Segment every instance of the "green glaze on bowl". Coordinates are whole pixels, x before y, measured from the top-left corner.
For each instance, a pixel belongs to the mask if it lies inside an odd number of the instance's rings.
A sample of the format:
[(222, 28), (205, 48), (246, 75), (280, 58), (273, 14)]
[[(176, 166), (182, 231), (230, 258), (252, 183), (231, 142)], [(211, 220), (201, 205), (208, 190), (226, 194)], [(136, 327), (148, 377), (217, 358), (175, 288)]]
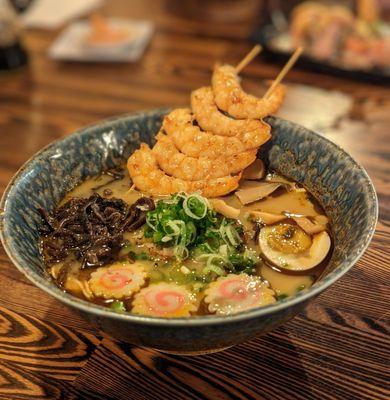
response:
[(294, 296), (262, 308), (257, 308), (228, 317), (216, 316), (201, 316), (188, 319), (167, 319), (119, 313), (74, 297), (60, 290), (51, 280), (43, 265), (38, 246), (39, 227), (42, 222), (37, 210), (40, 206), (51, 212), (68, 191), (88, 177), (120, 164), (143, 142), (152, 143), (167, 110), (155, 110), (109, 119), (95, 125), (87, 127), (64, 139), (53, 143), (38, 153), (17, 172), (4, 193), (0, 206), (3, 210), (1, 224), (1, 238), (6, 252), (18, 269), (39, 287), (64, 303), (77, 309), (94, 324), (114, 337), (134, 344), (182, 354), (201, 354), (226, 348), (273, 329), (294, 316), (311, 300), (345, 274), (361, 256), (371, 240), (377, 220), (377, 200), (374, 188), (366, 172), (341, 148), (319, 135), (291, 122), (275, 118), (269, 118), (273, 135), (272, 140), (261, 149), (261, 155), (272, 168), (301, 183), (316, 197), (331, 218), (335, 243), (334, 251), (324, 277), (318, 281), (310, 288), (299, 292)]

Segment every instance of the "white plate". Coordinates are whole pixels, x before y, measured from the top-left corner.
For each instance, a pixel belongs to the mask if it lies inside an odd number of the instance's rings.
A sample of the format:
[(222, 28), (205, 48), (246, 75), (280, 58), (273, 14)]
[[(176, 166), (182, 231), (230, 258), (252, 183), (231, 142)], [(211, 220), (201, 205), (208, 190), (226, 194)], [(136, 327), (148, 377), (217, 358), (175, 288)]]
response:
[(108, 46), (88, 46), (86, 42), (87, 35), (89, 34), (90, 28), (89, 22), (85, 21), (75, 22), (63, 31), (50, 48), (48, 53), (51, 58), (58, 60), (94, 62), (134, 62), (139, 60), (150, 40), (154, 30), (153, 25), (150, 21), (119, 19), (111, 18), (108, 22), (110, 26), (128, 29), (134, 32), (132, 39), (126, 42), (123, 42), (118, 45)]

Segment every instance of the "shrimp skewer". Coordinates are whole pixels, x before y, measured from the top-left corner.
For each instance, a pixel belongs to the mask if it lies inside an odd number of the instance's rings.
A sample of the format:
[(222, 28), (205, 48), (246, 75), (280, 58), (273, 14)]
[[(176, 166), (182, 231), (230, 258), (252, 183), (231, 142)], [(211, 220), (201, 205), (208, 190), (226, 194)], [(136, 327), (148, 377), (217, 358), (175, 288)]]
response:
[(163, 129), (168, 135), (172, 137), (174, 143), (181, 152), (192, 157), (206, 157), (211, 159), (215, 159), (222, 156), (229, 157), (249, 150), (256, 149), (264, 143), (270, 138), (270, 126), (259, 120), (258, 129), (246, 132), (242, 131), (235, 136), (230, 137), (215, 135), (209, 132), (204, 132), (197, 126), (193, 124), (193, 116), (189, 109), (176, 109), (164, 118), (163, 123)]
[(234, 67), (229, 65), (216, 65), (212, 78), (212, 86), (214, 94), (215, 102), (218, 108), (226, 112), (230, 115), (239, 119), (250, 118), (259, 119), (276, 112), (280, 107), (283, 101), (285, 94), (285, 87), (279, 84), (274, 87), (272, 93), (266, 98), (258, 98), (245, 92), (240, 85), (238, 76)]
[(127, 164), (130, 176), (138, 189), (154, 196), (165, 195), (183, 191), (189, 193), (198, 192), (206, 197), (215, 197), (222, 196), (236, 189), (241, 176), (241, 174), (234, 176), (229, 175), (221, 178), (195, 181), (187, 181), (166, 175), (159, 167), (153, 152), (148, 145), (142, 143), (140, 149), (135, 151), (129, 158)]
[(243, 134), (243, 132), (262, 131), (264, 128), (264, 123), (261, 121), (253, 119), (234, 119), (222, 113), (215, 104), (213, 92), (211, 87), (202, 87), (192, 92), (191, 97), (191, 107), (197, 122), (204, 131), (209, 131), (217, 135), (228, 136), (239, 136)]
[(249, 165), (253, 163), (256, 158), (257, 149), (241, 153), (228, 157), (221, 157), (214, 159), (210, 159), (206, 157), (197, 158), (188, 156), (180, 152), (176, 147), (171, 137), (160, 133), (157, 137), (157, 142), (153, 148), (153, 152), (161, 169), (170, 175), (180, 179), (193, 181), (197, 180), (219, 178), (231, 174), (237, 173), (241, 171)]

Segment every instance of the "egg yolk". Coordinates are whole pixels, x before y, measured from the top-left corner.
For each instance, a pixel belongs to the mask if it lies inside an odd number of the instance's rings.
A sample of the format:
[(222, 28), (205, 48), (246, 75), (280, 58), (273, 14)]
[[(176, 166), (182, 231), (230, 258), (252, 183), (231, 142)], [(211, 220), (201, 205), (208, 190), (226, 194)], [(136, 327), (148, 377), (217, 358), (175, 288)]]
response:
[(312, 242), (311, 237), (307, 234), (299, 227), (291, 224), (284, 223), (271, 226), (267, 228), (267, 242), (270, 247), (275, 250), (287, 254), (295, 254), (300, 253), (306, 250), (311, 246)]

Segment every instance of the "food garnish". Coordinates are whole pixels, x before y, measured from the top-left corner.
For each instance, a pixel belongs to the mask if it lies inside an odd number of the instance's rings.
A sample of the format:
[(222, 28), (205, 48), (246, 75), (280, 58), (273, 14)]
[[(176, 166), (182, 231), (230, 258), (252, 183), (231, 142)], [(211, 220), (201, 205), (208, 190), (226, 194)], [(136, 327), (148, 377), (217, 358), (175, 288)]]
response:
[(251, 210), (249, 214), (253, 219), (262, 223), (266, 225), (271, 225), (284, 220), (287, 218), (286, 215), (282, 214), (275, 214), (261, 211)]
[(267, 283), (261, 280), (261, 278), (244, 274), (234, 275), (236, 274), (230, 274), (225, 277), (221, 277), (209, 284), (209, 286), (205, 291), (205, 301), (208, 305), (210, 311), (219, 315), (228, 315), (244, 311), (249, 309), (274, 303), (276, 301), (274, 292)]
[(259, 159), (256, 159), (255, 161), (244, 170), (242, 175), (242, 179), (253, 180), (258, 180), (264, 178), (265, 174), (265, 167), (263, 161)]
[(319, 223), (315, 221), (314, 222), (310, 221), (307, 217), (301, 216), (294, 216), (292, 217), (295, 221), (307, 234), (312, 235), (326, 230), (326, 223), (324, 224)]
[(252, 185), (248, 187), (238, 190), (234, 193), (243, 205), (249, 204), (268, 196), (282, 185), (278, 183), (270, 183), (263, 181), (255, 183), (257, 185)]
[(109, 266), (99, 268), (90, 275), (89, 286), (94, 295), (98, 297), (119, 299), (129, 297), (140, 289), (145, 282), (146, 274), (141, 263), (131, 263), (127, 261), (118, 262)]
[(240, 213), (240, 209), (230, 206), (223, 200), (221, 199), (210, 199), (210, 203), (215, 211), (216, 211), (228, 218), (231, 218), (236, 219), (239, 217)]
[(175, 256), (180, 260), (191, 258), (204, 263), (203, 274), (215, 273), (222, 276), (226, 271), (239, 272), (244, 270), (253, 274), (255, 265), (259, 263), (259, 259), (254, 252), (245, 248), (242, 236), (243, 228), (238, 224), (237, 220), (225, 218), (213, 210), (208, 200), (197, 194), (187, 195), (180, 193), (166, 200), (157, 201), (155, 210), (148, 212), (146, 221), (147, 227), (144, 232), (145, 237), (149, 238), (158, 245), (173, 247)]
[(123, 232), (135, 230), (145, 223), (146, 217), (146, 211), (154, 208), (154, 201), (144, 196), (130, 206), (120, 199), (105, 199), (96, 193), (88, 198), (73, 198), (58, 209), (49, 217), (44, 210), (40, 211), (46, 225), (42, 229), (42, 245), (45, 261), (50, 264), (66, 259), (71, 255), (81, 261), (82, 267), (100, 266), (115, 260), (120, 250), (123, 239)]
[(152, 284), (146, 288), (142, 289), (134, 298), (132, 312), (136, 314), (150, 315), (150, 316), (175, 318), (180, 317), (188, 317), (191, 313), (197, 311), (197, 300), (196, 296), (183, 286), (180, 286), (173, 283), (161, 283), (157, 284)]
[(324, 231), (316, 234), (311, 237), (306, 234), (299, 226), (295, 226), (288, 224), (274, 225), (276, 226), (265, 227), (260, 230), (259, 239), (259, 243), (261, 251), (264, 257), (279, 268), (295, 271), (309, 270), (319, 265), (326, 257), (330, 251), (331, 241), (328, 233)]

